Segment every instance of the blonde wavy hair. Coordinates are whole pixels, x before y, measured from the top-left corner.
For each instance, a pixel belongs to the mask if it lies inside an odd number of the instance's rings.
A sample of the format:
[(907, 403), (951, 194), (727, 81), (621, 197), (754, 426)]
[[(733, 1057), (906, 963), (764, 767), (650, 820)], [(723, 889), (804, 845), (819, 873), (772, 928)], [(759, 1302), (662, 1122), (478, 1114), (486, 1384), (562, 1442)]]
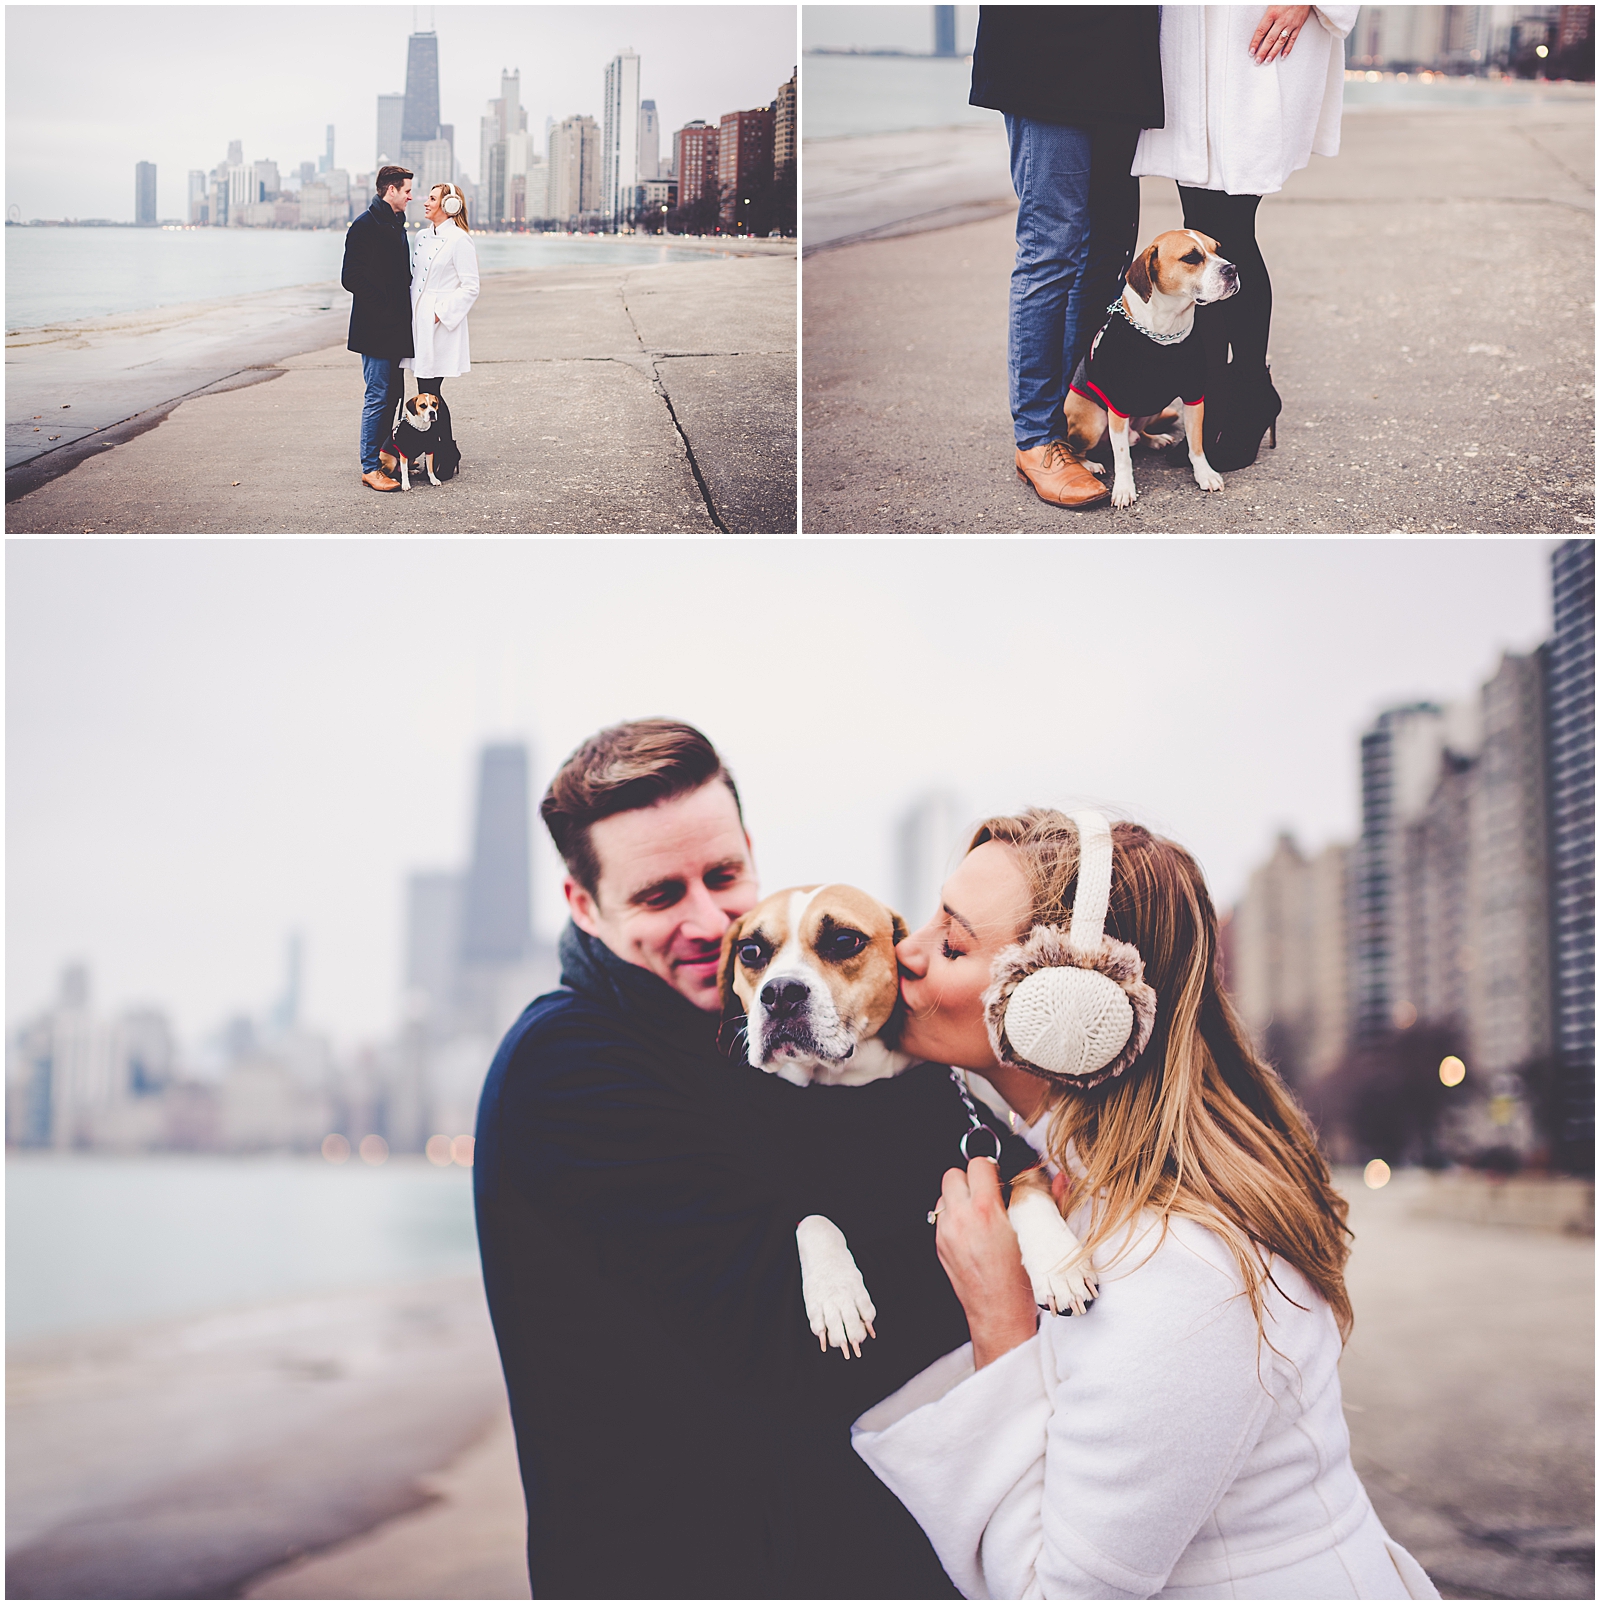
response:
[[(1257, 1055), (1220, 982), (1217, 919), (1199, 867), (1185, 850), (1133, 823), (1113, 824), (1113, 870), (1106, 934), (1137, 947), (1157, 999), (1156, 1025), (1144, 1052), (1125, 1073), (1085, 1094), (1054, 1088), (1048, 1149), (1071, 1179), (1063, 1213), (1087, 1198), (1095, 1203), (1085, 1246), (1091, 1252), (1149, 1209), (1164, 1218), (1188, 1218), (1214, 1231), (1231, 1249), (1260, 1329), (1271, 1255), (1279, 1255), (1303, 1274), (1329, 1304), (1345, 1340), (1354, 1321), (1343, 1275), (1348, 1252), (1347, 1202), (1334, 1190), (1309, 1120), (1275, 1070)], [(984, 820), (967, 850), (991, 840), (1012, 847), (1029, 886), (1032, 904), (1027, 927), (1065, 923), (1077, 888), (1077, 832), (1068, 816), (1046, 808)], [(1070, 1147), (1077, 1167), (1063, 1162)]]
[(466, 197), (459, 187), (451, 183), (440, 182), (433, 185), (430, 195), (440, 191), (455, 195), (461, 203), (461, 209), (452, 220), (465, 232), (470, 234)]

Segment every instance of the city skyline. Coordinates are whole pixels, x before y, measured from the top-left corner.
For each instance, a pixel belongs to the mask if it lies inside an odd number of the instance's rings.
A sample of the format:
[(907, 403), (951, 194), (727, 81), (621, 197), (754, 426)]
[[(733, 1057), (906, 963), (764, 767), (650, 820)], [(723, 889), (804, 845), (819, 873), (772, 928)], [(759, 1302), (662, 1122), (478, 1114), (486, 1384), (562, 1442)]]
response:
[[(187, 173), (213, 167), (238, 139), (249, 162), (270, 158), (286, 176), (323, 153), (326, 127), (334, 126), (338, 165), (354, 175), (371, 169), (377, 95), (404, 91), (409, 35), (430, 22), (427, 7), (77, 7), (21, 6), (7, 8), (7, 203), (28, 217), (134, 219), (132, 163), (146, 160), (157, 167), (157, 217), (187, 218)], [(794, 69), (796, 16), (792, 6), (643, 6), (503, 7), (449, 6), (430, 13), (439, 38), (439, 120), (455, 127), (457, 157), (479, 185), (477, 131), (484, 104), (495, 92), (501, 70), (522, 69), (522, 100), (541, 149), (545, 118), (602, 114), (605, 64), (629, 46), (650, 63), (650, 87), (663, 131), (737, 107), (765, 105)], [(263, 56), (260, 89), (240, 69), (254, 51)], [(104, 109), (87, 117), (61, 108), (86, 105)], [(127, 159), (106, 162), (107, 149)]]
[[(1313, 849), (1359, 828), (1359, 779), (1351, 754), (1376, 712), (1408, 697), (1455, 697), (1490, 673), (1502, 650), (1526, 651), (1548, 635), (1547, 542), (998, 544), (982, 564), (955, 542), (920, 548), (914, 571), (896, 542), (749, 551), (721, 544), (361, 546), (12, 546), (10, 564), (8, 1024), (49, 1002), (64, 964), (86, 962), (105, 1007), (158, 1004), (187, 1040), (278, 993), (288, 932), (304, 932), (303, 1017), (348, 1042), (390, 1033), (402, 987), (406, 876), (461, 859), (477, 750), (489, 741), (526, 741), (535, 800), (562, 757), (597, 726), (660, 711), (700, 723), (738, 774), (765, 885), (840, 878), (895, 896), (894, 824), (927, 791), (956, 788), (970, 815), (1037, 802), (1098, 801), (1172, 834), (1199, 854), (1220, 906), (1231, 904), (1281, 827)], [(722, 594), (818, 620), (817, 687), (793, 720), (772, 720), (765, 680), (721, 671), (750, 628), (692, 622)], [(534, 829), (534, 932), (548, 941), (561, 926), (560, 864)], [(1061, 701), (1041, 733), (1038, 685), (1107, 686), (1115, 675), (1124, 692)], [(249, 607), (218, 612), (217, 596), (250, 597)], [(1136, 620), (1148, 644), (1130, 653), (1127, 632)], [(1084, 608), (1085, 595), (1117, 597), (1113, 607)]]

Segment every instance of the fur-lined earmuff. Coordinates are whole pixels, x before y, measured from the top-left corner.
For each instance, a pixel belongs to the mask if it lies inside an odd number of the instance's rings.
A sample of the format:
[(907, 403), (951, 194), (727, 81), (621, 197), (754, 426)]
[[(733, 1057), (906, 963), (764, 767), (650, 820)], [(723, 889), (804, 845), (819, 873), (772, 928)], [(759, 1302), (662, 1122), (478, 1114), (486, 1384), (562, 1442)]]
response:
[(993, 963), (991, 987), (983, 995), (987, 1031), (997, 1059), (1077, 1090), (1087, 1090), (1125, 1072), (1149, 1043), (1156, 1017), (1156, 995), (1143, 978), (1143, 961), (1135, 947), (1104, 935), (1112, 859), (1110, 828), (1102, 815), (1086, 810), (1072, 817), (1079, 834), (1080, 862), (1073, 910), (1066, 926), (1035, 926), (1025, 940), (1002, 951)]

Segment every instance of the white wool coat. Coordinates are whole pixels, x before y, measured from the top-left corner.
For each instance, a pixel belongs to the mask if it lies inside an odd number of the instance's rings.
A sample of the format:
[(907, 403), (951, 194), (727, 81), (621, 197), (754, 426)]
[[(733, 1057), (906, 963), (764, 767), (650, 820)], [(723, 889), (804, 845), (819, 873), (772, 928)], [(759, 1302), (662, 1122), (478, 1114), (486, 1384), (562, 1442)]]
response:
[(1314, 7), (1288, 56), (1260, 66), (1249, 54), (1250, 41), (1266, 7), (1169, 5), (1161, 7), (1160, 46), (1165, 104), (1165, 127), (1142, 132), (1132, 168), (1133, 175), (1166, 177), (1188, 187), (1261, 195), (1280, 191), (1291, 173), (1308, 165), (1311, 155), (1335, 156), (1339, 152), (1344, 70), (1343, 41), (1354, 25), (1358, 6)]
[(1340, 1340), (1330, 1308), (1293, 1267), (1274, 1259), (1266, 1300), (1268, 1345), (1258, 1345), (1256, 1322), (1231, 1253), (1217, 1235), (1193, 1222), (1173, 1218), (1160, 1245), (1159, 1223), (1146, 1217), (1116, 1265), (1097, 1250), (1101, 1294), (1085, 1317), (1043, 1316), (1035, 1337), (975, 1374), (970, 1344), (946, 1356), (859, 1419), (853, 1430), (855, 1448), (918, 1520), (958, 1589), (973, 1599), (1270, 1598), (1282, 1599), (1439, 1598), (1419, 1564), (1386, 1534), (1351, 1463), (1338, 1375)]
[(433, 378), (457, 377), (470, 371), (467, 314), (479, 295), (480, 284), (477, 257), (472, 237), (450, 219), (436, 229), (431, 225), (420, 230), (416, 238), (411, 289), (415, 355), (401, 363), (421, 376)]

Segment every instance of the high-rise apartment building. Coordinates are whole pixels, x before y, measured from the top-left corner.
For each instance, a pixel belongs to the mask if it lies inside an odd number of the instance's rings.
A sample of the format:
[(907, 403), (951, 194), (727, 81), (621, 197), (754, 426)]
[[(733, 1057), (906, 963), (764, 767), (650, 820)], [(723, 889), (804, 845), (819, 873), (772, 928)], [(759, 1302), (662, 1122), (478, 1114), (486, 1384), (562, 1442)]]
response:
[(782, 176), (793, 171), (796, 165), (798, 137), (797, 106), (797, 71), (779, 89), (774, 105), (773, 161), (774, 174)]
[(1362, 835), (1355, 851), (1352, 880), (1351, 937), (1352, 1030), (1358, 1043), (1378, 1038), (1392, 1026), (1394, 1004), (1402, 999), (1396, 989), (1400, 953), (1395, 926), (1397, 881), (1402, 827), (1421, 812), (1433, 794), (1444, 744), (1444, 710), (1434, 704), (1420, 703), (1387, 710), (1361, 739)]
[(641, 100), (639, 109), (637, 175), (640, 183), (660, 178), (660, 131), (655, 100)]
[(380, 94), (377, 98), (375, 171), (385, 165), (403, 165), (402, 150), (406, 97), (402, 94)]
[(1474, 828), (1480, 771), (1475, 753), (1446, 748), (1439, 756), (1435, 787), (1426, 804), (1396, 826), (1389, 920), (1391, 950), (1389, 1027), (1404, 1031), (1420, 1023), (1454, 1034), (1454, 1050), (1471, 1058), (1469, 1032), (1469, 994), (1478, 960), (1475, 915)]
[(318, 170), (325, 173), (332, 170), (335, 165), (335, 125), (326, 125), (326, 149), (318, 164)]
[(1553, 986), (1553, 1035), (1561, 1066), (1563, 1099), (1562, 1147), (1569, 1165), (1592, 1165), (1594, 1132), (1594, 936), (1595, 902), (1594, 845), (1595, 795), (1594, 698), (1594, 541), (1565, 541), (1552, 555), (1553, 633), (1547, 649), (1546, 681), (1551, 927)]
[(600, 212), (603, 195), (601, 129), (592, 117), (573, 116), (564, 119), (551, 130), (550, 141), (548, 216), (559, 222), (565, 223)]
[(1506, 654), (1482, 693), (1483, 732), (1472, 815), (1472, 899), (1470, 984), (1465, 993), (1474, 1067), (1488, 1074), (1519, 1070), (1545, 1058), (1551, 1050), (1549, 859), (1543, 652), (1524, 655)]
[(1308, 861), (1290, 834), (1281, 834), (1270, 860), (1253, 873), (1231, 921), (1227, 987), (1259, 1048), (1292, 1085), (1305, 1086), (1331, 1071), (1347, 1047), (1346, 909), (1348, 849), (1334, 844)]
[(687, 208), (707, 194), (718, 197), (718, 147), (720, 130), (697, 119), (678, 130), (674, 136), (674, 170), (678, 183), (678, 206)]
[(141, 161), (136, 164), (135, 223), (143, 225), (153, 225), (157, 222), (156, 167), (153, 163)]
[(276, 162), (268, 159), (255, 161), (252, 167), (251, 190), (251, 203), (275, 199), (280, 190), (280, 177)]
[(189, 170), (187, 177), (187, 196), (186, 217), (191, 226), (209, 223), (209, 179), (205, 170)]
[(720, 123), (718, 149), (718, 178), (724, 228), (734, 229), (739, 226), (741, 212), (757, 187), (772, 177), (774, 121), (773, 107), (769, 106), (724, 114)]
[(229, 143), (227, 160), (228, 166), (238, 166), (244, 163), (242, 140), (234, 140)]
[(603, 168), (601, 209), (613, 229), (625, 221), (634, 204), (638, 178), (638, 140), (640, 113), (640, 59), (631, 48), (626, 48), (607, 64), (605, 75), (605, 97), (603, 117)]

